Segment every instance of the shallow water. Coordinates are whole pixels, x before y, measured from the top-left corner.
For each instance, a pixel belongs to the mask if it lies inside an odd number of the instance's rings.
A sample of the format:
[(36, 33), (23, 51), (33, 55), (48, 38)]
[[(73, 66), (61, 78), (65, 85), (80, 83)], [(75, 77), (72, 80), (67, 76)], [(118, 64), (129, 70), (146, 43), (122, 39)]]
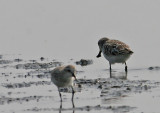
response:
[[(33, 63), (33, 59), (23, 59), (23, 56), (19, 55), (15, 59), (21, 59), (20, 61), (14, 60), (12, 56), (4, 55), (2, 59), (3, 63), (0, 68), (1, 76), (0, 74), (1, 81), (0, 90), (1, 88), (0, 99), (0, 105), (1, 107), (0, 112), (8, 113), (11, 112), (19, 113), (26, 112), (34, 113), (36, 112), (40, 113), (63, 112), (67, 113), (74, 112), (80, 112), (85, 113), (90, 112), (94, 113), (101, 112), (109, 112), (113, 113), (118, 112), (156, 112), (160, 111), (158, 104), (160, 100), (160, 94), (159, 96), (160, 88), (160, 80), (159, 75), (160, 71), (159, 67), (130, 68), (129, 69), (127, 74), (124, 70), (124, 65), (119, 65), (116, 67), (114, 64), (112, 73), (106, 68), (100, 65), (99, 67), (95, 66), (97, 59), (91, 59), (87, 61), (92, 61), (92, 63), (86, 66), (76, 65), (77, 60), (71, 59), (73, 60), (68, 59), (67, 61), (59, 61), (52, 59), (45, 58), (42, 62), (38, 57)], [(74, 103), (75, 107), (73, 108), (71, 99), (71, 95), (70, 90), (64, 90), (62, 93), (63, 97), (62, 108), (60, 108), (60, 104), (61, 106), (59, 95), (56, 86), (52, 83), (50, 79), (50, 75), (49, 71), (57, 66), (71, 64), (75, 65), (77, 69), (77, 73), (78, 81), (75, 86), (76, 94), (75, 92)], [(10, 62), (5, 63), (6, 59)]]

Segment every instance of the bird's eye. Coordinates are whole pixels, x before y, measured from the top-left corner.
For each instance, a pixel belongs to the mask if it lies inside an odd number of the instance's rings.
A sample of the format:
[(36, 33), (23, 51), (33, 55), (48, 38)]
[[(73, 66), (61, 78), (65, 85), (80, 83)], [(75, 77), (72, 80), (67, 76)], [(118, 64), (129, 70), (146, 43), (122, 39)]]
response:
[(71, 72), (71, 70), (66, 70), (69, 72)]

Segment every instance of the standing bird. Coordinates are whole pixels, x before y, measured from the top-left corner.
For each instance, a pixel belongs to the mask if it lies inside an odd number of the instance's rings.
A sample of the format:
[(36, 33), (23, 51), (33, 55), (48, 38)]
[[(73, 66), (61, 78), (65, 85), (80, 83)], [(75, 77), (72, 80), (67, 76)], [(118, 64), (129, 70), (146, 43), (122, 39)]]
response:
[(73, 103), (74, 94), (75, 92), (73, 88), (73, 81), (74, 79), (77, 80), (76, 75), (75, 77), (76, 70), (74, 66), (72, 65), (68, 65), (66, 66), (62, 66), (58, 67), (51, 71), (51, 81), (57, 86), (59, 93), (59, 95), (62, 103), (62, 97), (60, 91), (60, 89), (58, 88), (65, 87), (71, 87), (72, 89), (72, 101)]
[(125, 63), (125, 70), (127, 73), (127, 66), (126, 62), (133, 53), (133, 52), (129, 47), (129, 46), (122, 42), (118, 40), (112, 40), (108, 38), (104, 37), (105, 38), (101, 38), (98, 42), (99, 50), (99, 54), (98, 52), (97, 58), (101, 57), (101, 52), (102, 52), (104, 56), (109, 62), (110, 68), (110, 72), (111, 70), (111, 64), (119, 63), (123, 63), (121, 64)]

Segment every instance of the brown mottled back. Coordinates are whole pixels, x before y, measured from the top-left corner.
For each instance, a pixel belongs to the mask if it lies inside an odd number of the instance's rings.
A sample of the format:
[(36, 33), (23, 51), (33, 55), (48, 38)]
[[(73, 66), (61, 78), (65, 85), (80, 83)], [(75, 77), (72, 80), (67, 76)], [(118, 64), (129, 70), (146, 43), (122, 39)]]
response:
[(110, 55), (119, 55), (132, 54), (133, 52), (129, 47), (128, 45), (118, 40), (110, 40), (106, 41), (106, 42), (103, 46), (105, 51), (104, 52), (105, 54)]

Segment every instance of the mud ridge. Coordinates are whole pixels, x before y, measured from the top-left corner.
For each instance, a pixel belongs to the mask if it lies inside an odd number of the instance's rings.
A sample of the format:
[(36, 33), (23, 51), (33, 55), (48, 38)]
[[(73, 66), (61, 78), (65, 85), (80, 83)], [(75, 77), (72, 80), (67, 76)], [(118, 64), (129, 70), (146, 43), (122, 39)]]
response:
[(10, 84), (12, 83), (6, 84), (8, 83), (2, 84), (2, 86), (10, 89), (10, 88), (14, 89), (17, 88), (30, 87), (34, 85), (36, 86), (41, 85), (49, 85), (52, 83), (48, 81), (40, 81), (36, 82), (28, 82), (16, 83)]
[(32, 100), (36, 100), (37, 102), (42, 98), (49, 98), (50, 99), (54, 97), (50, 96), (38, 96), (34, 95), (36, 96), (31, 96), (18, 98), (14, 98), (2, 96), (0, 99), (0, 105), (14, 103), (15, 102), (20, 103), (24, 102), (28, 102)]
[(128, 112), (134, 109), (136, 109), (136, 107), (124, 106), (105, 106), (98, 105), (94, 106), (85, 106), (81, 107), (69, 108), (58, 108), (60, 109), (54, 108), (39, 108), (35, 107), (31, 109), (27, 109), (23, 111), (32, 111), (36, 112), (43, 111), (41, 112), (50, 111), (89, 111), (96, 110), (94, 111), (99, 110), (97, 111), (103, 110), (107, 110), (115, 112)]
[(44, 63), (40, 63), (36, 62), (34, 63), (30, 63), (22, 64), (18, 64), (14, 67), (17, 69), (45, 69), (55, 67), (63, 65), (62, 64), (62, 62), (56, 62)]

